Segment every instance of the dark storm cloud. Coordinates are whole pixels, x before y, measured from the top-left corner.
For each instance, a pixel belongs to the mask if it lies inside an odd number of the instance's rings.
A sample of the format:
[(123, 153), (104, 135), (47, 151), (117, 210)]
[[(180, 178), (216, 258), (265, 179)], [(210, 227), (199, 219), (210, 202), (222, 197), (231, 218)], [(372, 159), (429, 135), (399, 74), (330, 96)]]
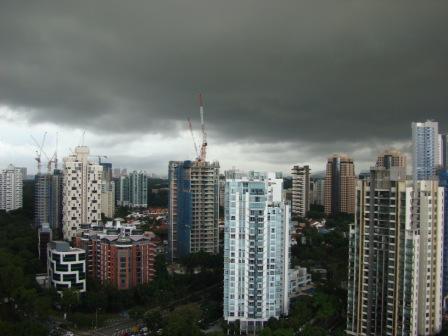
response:
[(410, 121), (431, 118), (448, 123), (448, 21), (446, 17), (448, 2), (444, 1), (120, 1), (44, 1), (38, 2), (0, 1), (0, 103), (22, 110), (32, 122), (49, 121), (105, 133), (160, 133), (168, 136), (185, 129), (187, 116), (197, 118), (196, 93), (205, 92), (209, 133), (219, 142), (234, 141), (263, 143), (308, 141), (316, 143), (343, 142), (367, 146), (378, 139), (406, 141), (410, 135)]

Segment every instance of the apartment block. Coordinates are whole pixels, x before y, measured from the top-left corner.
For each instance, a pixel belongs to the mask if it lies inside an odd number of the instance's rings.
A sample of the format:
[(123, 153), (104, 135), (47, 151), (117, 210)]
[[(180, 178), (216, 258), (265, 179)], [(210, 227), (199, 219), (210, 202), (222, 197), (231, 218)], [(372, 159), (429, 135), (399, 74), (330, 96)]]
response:
[(438, 181), (434, 180), (430, 181), (417, 181), (413, 191), (413, 201), (412, 208), (408, 210), (412, 216), (412, 225), (419, 229), (420, 237), (419, 268), (418, 314), (418, 335), (434, 335), (439, 333), (442, 328), (442, 307), (443, 299), (442, 295), (443, 279), (443, 265), (444, 215), (444, 203), (445, 199), (444, 188), (438, 186)]
[(439, 172), (439, 186), (444, 188), (444, 194), (445, 196), (443, 209), (444, 209), (444, 240), (443, 247), (444, 245), (443, 260), (443, 297), (445, 302), (444, 304), (445, 310), (448, 305), (446, 301), (447, 301), (448, 297), (448, 169), (444, 169)]
[(215, 162), (211, 163), (206, 161), (198, 161), (171, 161), (169, 164), (169, 213), (168, 217), (169, 223), (169, 245), (170, 259), (174, 259), (184, 257), (191, 253), (202, 251), (214, 254), (219, 253), (219, 163)]
[(242, 331), (255, 334), (270, 318), (278, 318), (283, 315), (287, 315), (289, 311), (289, 265), (290, 243), (290, 223), (291, 211), (290, 206), (282, 198), (283, 179), (274, 173), (267, 174), (251, 172), (247, 175), (236, 173), (227, 175), (225, 194), (224, 269), (224, 318), (229, 324), (238, 320)]
[(69, 243), (65, 241), (53, 241), (48, 244), (47, 254), (47, 270), (50, 284), (54, 288), (61, 294), (63, 290), (71, 288), (81, 292), (86, 292), (86, 259), (85, 251), (82, 249), (70, 247)]
[(148, 205), (147, 196), (148, 198), (148, 189), (147, 191), (148, 184), (148, 180), (146, 172), (142, 171), (134, 171), (129, 174), (129, 205), (132, 207), (147, 207)]
[(444, 197), (444, 189), (438, 186), (438, 180), (415, 181), (407, 181), (404, 167), (372, 167), (370, 177), (357, 182), (355, 223), (350, 226), (349, 237), (349, 269), (348, 288), (347, 333), (353, 335), (436, 335), (442, 330), (442, 293)]
[(381, 153), (377, 158), (376, 166), (379, 167), (384, 167), (388, 169), (392, 167), (401, 167), (406, 169), (407, 165), (407, 157), (399, 151), (394, 149), (388, 149)]
[(115, 213), (115, 182), (113, 181), (112, 164), (108, 163), (100, 162), (100, 164), (103, 168), (101, 186), (101, 213), (107, 218), (113, 218)]
[(355, 207), (355, 196), (356, 180), (355, 169), (353, 161), (351, 158), (345, 155), (338, 155), (336, 154), (329, 158), (328, 158), (326, 170), (325, 183), (325, 213), (328, 215), (334, 215), (340, 213), (344, 213), (353, 214)]
[(143, 233), (132, 226), (118, 224), (113, 226), (103, 225), (83, 225), (74, 239), (74, 246), (85, 250), (87, 255), (87, 273), (90, 278), (95, 279), (105, 286), (107, 284), (119, 289), (129, 289), (144, 284), (148, 283), (154, 278), (155, 274), (154, 264), (156, 253), (156, 246), (154, 242), (154, 234), (149, 232)]
[(309, 166), (305, 165), (306, 166), (294, 166), (291, 171), (292, 177), (292, 214), (301, 217), (305, 217), (310, 209), (310, 170)]
[(14, 167), (13, 165), (9, 165), (7, 168), (0, 171), (0, 210), (5, 210), (6, 212), (18, 209), (22, 207), (23, 201), (23, 180), (21, 168)]
[(130, 183), (129, 176), (126, 175), (122, 175), (114, 179), (115, 187), (115, 195), (116, 205), (119, 206), (129, 206), (130, 202)]
[(316, 177), (312, 177), (310, 181), (311, 203), (317, 205), (324, 206), (325, 202), (325, 178)]
[(434, 178), (437, 174), (437, 168), (441, 165), (439, 130), (438, 122), (432, 121), (428, 121), (424, 122), (412, 122), (412, 146), (413, 168), (413, 172), (414, 180), (428, 180)]
[(386, 169), (385, 167), (376, 167), (371, 170), (371, 177), (357, 182), (355, 222), (350, 226), (349, 235), (348, 305), (347, 312), (347, 335), (367, 335), (371, 336), (392, 335), (396, 336), (417, 335), (417, 319), (418, 299), (416, 294), (419, 287), (418, 273), (420, 236), (417, 229), (412, 227), (408, 210), (411, 206), (412, 202), (405, 178), (405, 172), (399, 168)]
[(440, 134), (439, 137), (440, 158), (441, 162), (441, 167), (444, 169), (448, 169), (448, 134)]
[(71, 240), (75, 235), (81, 224), (96, 223), (101, 222), (101, 187), (103, 168), (101, 165), (89, 161), (89, 148), (85, 146), (77, 146), (73, 155), (64, 158), (63, 197), (63, 236), (65, 240)]
[(44, 223), (48, 223), (51, 229), (60, 229), (62, 225), (63, 199), (62, 189), (63, 191), (63, 176), (61, 170), (56, 169), (51, 173), (39, 173), (35, 175), (34, 182), (34, 225), (38, 228)]

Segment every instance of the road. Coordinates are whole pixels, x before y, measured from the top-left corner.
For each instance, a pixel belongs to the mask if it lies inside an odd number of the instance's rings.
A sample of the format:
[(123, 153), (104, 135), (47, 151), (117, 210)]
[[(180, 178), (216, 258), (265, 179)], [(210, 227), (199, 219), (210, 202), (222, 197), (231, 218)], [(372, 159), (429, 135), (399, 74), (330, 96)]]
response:
[(99, 327), (96, 331), (92, 331), (89, 335), (104, 336), (112, 336), (118, 331), (128, 329), (136, 325), (136, 322), (131, 320), (126, 320), (128, 321), (124, 321), (116, 323), (106, 327), (100, 328)]

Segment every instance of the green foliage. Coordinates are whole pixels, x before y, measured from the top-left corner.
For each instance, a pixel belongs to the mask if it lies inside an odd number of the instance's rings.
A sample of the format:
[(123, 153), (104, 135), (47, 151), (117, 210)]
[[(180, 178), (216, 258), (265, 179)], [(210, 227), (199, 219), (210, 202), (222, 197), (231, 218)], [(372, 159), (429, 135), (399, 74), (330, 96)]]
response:
[(198, 323), (201, 316), (201, 311), (199, 306), (194, 304), (191, 304), (177, 307), (168, 317), (166, 325), (163, 330), (163, 336), (194, 336), (201, 335), (201, 332)]
[(266, 327), (260, 332), (260, 336), (272, 336), (273, 334), (273, 333), (270, 327)]
[(76, 307), (80, 300), (79, 299), (79, 292), (76, 290), (69, 288), (70, 289), (65, 289), (62, 291), (62, 295), (60, 299), (60, 303), (64, 310), (64, 311), (68, 312), (72, 310), (71, 309)]
[(213, 331), (215, 332), (210, 332), (205, 335), (209, 336), (225, 336), (225, 333), (221, 331)]
[(324, 336), (329, 335), (327, 331), (323, 328), (318, 326), (315, 326), (307, 325), (301, 333), (300, 335), (303, 336)]
[(128, 215), (130, 214), (130, 209), (127, 207), (121, 206), (117, 206), (115, 209), (115, 217), (118, 218), (124, 218)]
[(213, 255), (206, 252), (200, 251), (202, 252), (192, 253), (186, 257), (179, 261), (181, 264), (186, 267), (191, 274), (195, 268), (199, 267), (203, 271), (210, 269), (223, 269), (223, 255)]
[(40, 289), (35, 282), (34, 278), (35, 274), (43, 270), (37, 257), (37, 233), (32, 227), (32, 183), (24, 182), (24, 200), (25, 208), (6, 213), (0, 212), (0, 322), (1, 335), (47, 335), (48, 331), (44, 323), (51, 309), (51, 294)]
[(156, 331), (163, 328), (166, 322), (164, 318), (160, 309), (152, 309), (154, 310), (147, 311), (143, 316), (143, 318), (149, 330), (154, 331)]
[(319, 220), (325, 218), (324, 209), (324, 207), (320, 205), (311, 204), (310, 207), (310, 209), (307, 214), (307, 218)]

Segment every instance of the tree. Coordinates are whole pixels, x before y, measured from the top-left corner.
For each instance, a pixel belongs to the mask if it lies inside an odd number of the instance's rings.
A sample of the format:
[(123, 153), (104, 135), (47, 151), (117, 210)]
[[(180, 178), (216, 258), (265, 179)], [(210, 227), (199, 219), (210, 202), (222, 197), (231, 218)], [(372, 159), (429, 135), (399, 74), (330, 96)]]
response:
[(145, 313), (144, 312), (143, 318), (149, 330), (154, 332), (164, 327), (165, 322), (160, 309), (152, 309), (154, 310), (150, 310)]
[(293, 329), (289, 328), (282, 328), (273, 332), (273, 336), (294, 336), (294, 332)]
[(265, 327), (265, 329), (264, 327), (260, 333), (260, 336), (273, 336), (273, 335), (272, 331), (270, 327)]
[(321, 328), (322, 327), (307, 325), (301, 333), (301, 336), (324, 336), (328, 335), (328, 334), (325, 329)]
[(237, 321), (231, 322), (227, 325), (227, 329), (228, 335), (240, 335), (240, 320), (235, 320)]
[(315, 304), (314, 304), (317, 309), (316, 318), (319, 319), (323, 320), (327, 319), (336, 314), (336, 309), (337, 303), (335, 297), (321, 292), (317, 292), (314, 298), (315, 300)]
[(63, 290), (61, 295), (60, 302), (61, 305), (66, 313), (69, 313), (75, 305), (79, 303), (79, 292), (71, 288), (69, 288)]
[(170, 314), (167, 320), (167, 324), (163, 330), (163, 336), (198, 336), (202, 334), (198, 326), (199, 319), (201, 318), (201, 311), (198, 305), (194, 304), (188, 304), (177, 308)]

